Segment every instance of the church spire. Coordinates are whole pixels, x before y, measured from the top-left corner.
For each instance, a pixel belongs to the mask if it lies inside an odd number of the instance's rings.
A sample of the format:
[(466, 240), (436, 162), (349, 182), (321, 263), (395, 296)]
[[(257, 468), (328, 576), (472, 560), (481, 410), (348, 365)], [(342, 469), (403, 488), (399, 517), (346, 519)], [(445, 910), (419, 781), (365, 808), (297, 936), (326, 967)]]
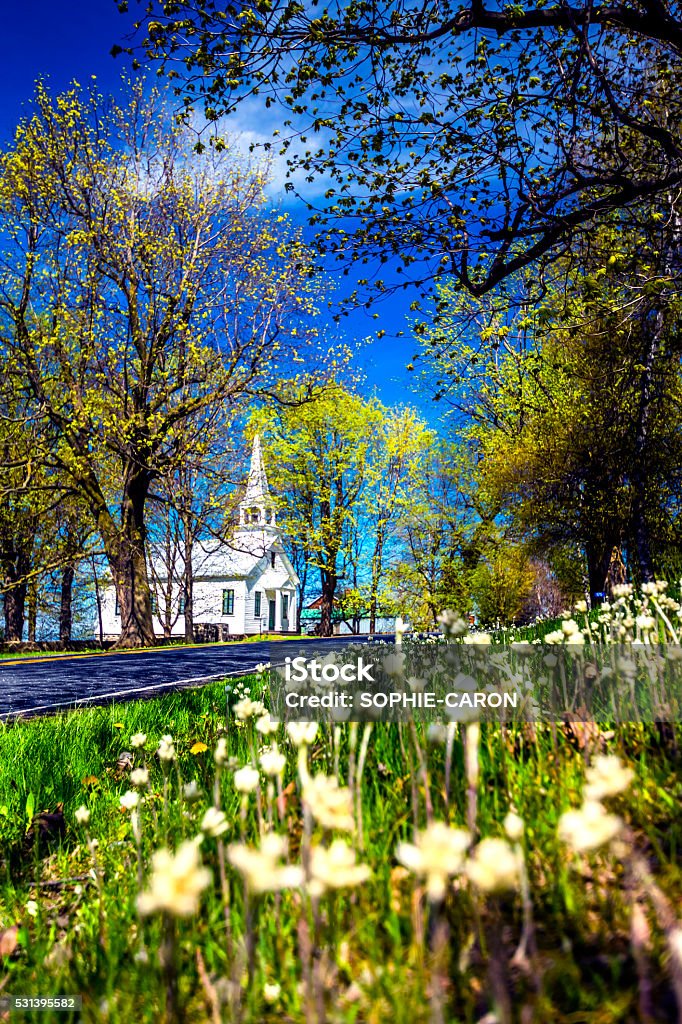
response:
[(275, 526), (275, 515), (262, 456), (260, 434), (255, 434), (253, 443), (248, 480), (245, 494), (240, 506), (240, 527), (247, 526), (257, 526), (261, 528), (265, 526)]
[(262, 457), (260, 435), (254, 435), (249, 474), (244, 502), (248, 504), (270, 499), (268, 484)]

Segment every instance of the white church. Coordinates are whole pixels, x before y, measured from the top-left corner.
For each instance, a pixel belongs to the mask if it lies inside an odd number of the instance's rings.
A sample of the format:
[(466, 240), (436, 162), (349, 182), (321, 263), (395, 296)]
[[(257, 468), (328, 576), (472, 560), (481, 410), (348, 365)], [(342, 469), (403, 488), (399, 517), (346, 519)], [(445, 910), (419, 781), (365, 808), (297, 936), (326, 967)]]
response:
[[(219, 638), (270, 632), (291, 632), (295, 629), (299, 580), (283, 548), (281, 529), (277, 524), (262, 457), (259, 435), (254, 440), (246, 492), (239, 506), (239, 523), (229, 544), (218, 542), (196, 546), (193, 555), (193, 619), (195, 627), (214, 628)], [(112, 583), (103, 593), (102, 622), (105, 639), (115, 639), (120, 635), (121, 622), (115, 589)], [(180, 585), (176, 597), (178, 613), (170, 634), (174, 637), (184, 637)], [(163, 625), (156, 614), (153, 627), (157, 636), (163, 636)], [(157, 571), (157, 579), (165, 583), (162, 573)]]

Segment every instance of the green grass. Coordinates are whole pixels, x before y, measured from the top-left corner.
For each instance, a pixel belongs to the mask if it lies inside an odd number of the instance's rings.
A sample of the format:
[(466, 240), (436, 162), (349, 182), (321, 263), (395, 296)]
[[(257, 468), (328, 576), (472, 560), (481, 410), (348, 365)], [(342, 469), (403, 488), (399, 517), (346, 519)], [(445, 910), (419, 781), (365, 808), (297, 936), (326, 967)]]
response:
[(194, 649), (208, 646), (213, 647), (227, 646), (236, 644), (262, 642), (272, 642), (280, 640), (289, 640), (310, 639), (309, 634), (273, 634), (266, 633), (259, 635), (250, 635), (243, 639), (226, 641), (189, 644), (179, 641), (142, 649), (134, 649), (128, 652), (124, 650), (103, 650), (98, 647), (80, 649), (76, 651), (43, 651), (39, 650), (14, 652), (10, 651), (0, 652), (0, 659), (41, 658), (51, 657), (62, 658), (77, 657), (88, 654), (96, 654), (101, 655), (111, 653), (115, 654), (128, 653), (153, 652), (181, 649)]
[[(374, 725), (363, 777), (362, 798), (365, 848), (359, 855), (372, 869), (370, 882), (323, 897), (315, 915), (297, 890), (258, 897), (249, 910), (255, 934), (255, 969), (247, 978), (245, 897), (240, 876), (228, 868), (231, 935), (226, 938), (216, 839), (205, 840), (201, 851), (216, 880), (195, 917), (178, 920), (176, 949), (182, 1021), (211, 1021), (210, 1000), (196, 964), (199, 949), (212, 992), (221, 1000), (221, 1019), (254, 1022), (319, 1020), (346, 1022), (426, 1022), (432, 1019), (431, 997), (436, 976), (443, 985), (444, 1021), (474, 1022), (495, 1011), (499, 1020), (608, 1024), (638, 1020), (639, 985), (629, 941), (632, 889), (621, 862), (603, 851), (575, 861), (555, 835), (560, 812), (579, 803), (587, 753), (583, 735), (556, 727), (482, 725), (477, 825), (482, 836), (499, 836), (511, 802), (526, 823), (525, 846), (539, 947), (530, 973), (509, 964), (522, 927), (519, 895), (480, 896), (458, 881), (451, 887), (440, 924), (421, 902), (421, 925), (417, 912), (420, 883), (396, 865), (395, 844), (411, 837), (414, 813), (424, 825), (424, 781), (408, 729), (392, 725)], [(16, 948), (3, 961), (3, 993), (83, 994), (83, 1021), (163, 1021), (166, 989), (159, 951), (162, 941), (161, 920), (138, 918), (136, 851), (128, 813), (121, 810), (118, 798), (128, 789), (127, 772), (115, 764), (135, 732), (146, 732), (152, 791), (142, 811), (144, 874), (154, 849), (195, 836), (215, 784), (212, 752), (220, 735), (227, 735), (229, 752), (241, 766), (250, 759), (252, 729), (227, 723), (224, 686), (214, 684), (153, 699), (15, 722), (0, 728), (0, 929), (18, 926)], [(681, 896), (680, 729), (621, 724), (610, 738), (597, 741), (635, 768), (636, 783), (612, 804), (628, 825), (666, 897), (678, 906)], [(450, 801), (444, 798), (444, 748), (422, 740), (434, 817), (462, 826), (467, 819), (467, 788), (462, 741), (455, 742)], [(676, 1019), (663, 939), (649, 910), (650, 934), (644, 968), (661, 1021)], [(257, 834), (255, 800), (250, 796), (244, 825), (240, 813), (241, 799), (227, 770), (222, 773), (221, 802), (231, 824), (226, 841), (238, 840), (243, 827), (253, 843)], [(25, 833), (35, 813), (62, 804), (66, 826), (62, 842), (32, 849)], [(99, 841), (97, 856), (104, 873), (101, 898), (92, 879), (44, 889), (35, 883), (87, 876), (93, 861), (73, 812), (84, 802), (91, 810), (89, 833)], [(164, 819), (163, 768), (153, 753), (162, 734), (172, 733), (179, 758), (169, 777), (171, 799)], [(334, 774), (333, 734), (323, 726), (310, 752), (311, 771)], [(283, 825), (295, 860), (301, 840), (301, 809), (297, 788), (292, 785)], [(180, 780), (196, 779), (204, 794), (199, 804), (185, 805), (176, 797)], [(307, 1010), (305, 994), (307, 947), (312, 943), (316, 995)], [(346, 777), (352, 727), (340, 731), (340, 776)], [(296, 781), (296, 753), (281, 734), (280, 747), (289, 754), (284, 786)], [(265, 983), (281, 985), (281, 995), (273, 1006), (264, 1001)], [(445, 919), (450, 935), (444, 950), (434, 938)], [(40, 1020), (68, 1020), (70, 1015), (45, 1012)], [(34, 917), (26, 907), (31, 898), (38, 904)], [(209, 749), (191, 754), (197, 741)], [(505, 999), (514, 1012), (505, 1019)]]
[(43, 651), (39, 650), (23, 651), (0, 651), (0, 660), (45, 657), (72, 657), (84, 654), (98, 654), (107, 653), (98, 647), (93, 647), (71, 651)]

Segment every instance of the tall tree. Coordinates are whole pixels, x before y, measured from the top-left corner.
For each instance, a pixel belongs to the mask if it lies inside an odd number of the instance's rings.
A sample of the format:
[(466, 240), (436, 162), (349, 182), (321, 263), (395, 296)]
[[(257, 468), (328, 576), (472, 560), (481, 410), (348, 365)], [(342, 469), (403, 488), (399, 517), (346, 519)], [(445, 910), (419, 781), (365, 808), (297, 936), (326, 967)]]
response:
[(470, 471), (465, 454), (465, 445), (442, 442), (430, 450), (423, 458), (418, 476), (412, 481), (410, 503), (405, 505), (399, 518), (399, 535), (403, 543), (401, 558), (392, 565), (387, 575), (388, 586), (396, 595), (401, 609), (418, 626), (435, 628), (440, 613), (447, 607), (467, 611), (471, 608), (470, 574), (477, 566), (488, 535), (491, 515), (487, 510), (476, 507), (476, 495), (471, 492)]
[(194, 638), (194, 593), (193, 582), (195, 571), (201, 572), (202, 542), (229, 538), (236, 499), (237, 468), (243, 462), (242, 453), (238, 451), (241, 434), (229, 409), (219, 406), (205, 410), (188, 425), (184, 438), (185, 450), (177, 452), (177, 463), (158, 479), (153, 490), (148, 542), (150, 571), (157, 596), (159, 613), (165, 636), (169, 636), (178, 617), (183, 615), (185, 642), (192, 643)]
[[(306, 554), (310, 566), (319, 572), (321, 595), (321, 630), (324, 637), (332, 634), (332, 615), (339, 582), (342, 577), (349, 523), (357, 516), (367, 478), (375, 432), (382, 418), (381, 408), (375, 400), (364, 400), (339, 384), (333, 382), (318, 390), (314, 398), (304, 404), (284, 405), (260, 412), (253, 420), (266, 434), (267, 450), (273, 454), (270, 463), (273, 489), (281, 498), (280, 523), (294, 545)], [(294, 389), (291, 399), (296, 400), (298, 391)]]
[(23, 640), (24, 626), (28, 612), (29, 626), (29, 639), (35, 639), (38, 577), (44, 569), (59, 563), (54, 551), (56, 535), (55, 511), (60, 499), (60, 490), (54, 478), (41, 461), (41, 456), (45, 456), (44, 437), (39, 425), (18, 394), (4, 380), (3, 394), (0, 399), (0, 591), (3, 595), (5, 640), (19, 642)]
[(504, 322), (484, 312), (479, 338), (459, 334), (456, 315), (451, 322), (441, 309), (437, 327), (423, 337), (427, 362), (433, 368), (436, 392), (459, 412), (462, 430), (475, 442), (478, 486), (534, 552), (544, 558), (556, 552), (562, 559), (570, 545), (583, 551), (590, 595), (594, 601), (608, 586), (614, 554), (626, 549), (630, 569), (641, 579), (651, 579), (662, 554), (680, 543), (679, 501), (682, 422), (679, 414), (681, 337), (679, 327), (680, 308), (672, 278), (662, 272), (659, 248), (640, 234), (638, 245), (613, 230), (602, 237), (602, 264), (586, 264), (583, 274), (569, 274), (566, 289), (549, 293), (544, 303)]
[(266, 214), (262, 173), (242, 166), (227, 153), (194, 154), (192, 135), (166, 115), (159, 95), (139, 83), (123, 106), (77, 87), (53, 99), (44, 86), (38, 85), (34, 114), (19, 126), (13, 144), (0, 160), (0, 208), (3, 219), (3, 269), (0, 275), (0, 317), (6, 328), (2, 343), (4, 364), (28, 394), (51, 437), (57, 465), (88, 510), (102, 540), (121, 607), (121, 646), (148, 645), (154, 638), (145, 551), (147, 501), (152, 480), (173, 465), (187, 424), (202, 410), (221, 403), (231, 408), (275, 388), (280, 365), (306, 341), (305, 319), (311, 311), (310, 262), (304, 245), (288, 228), (284, 217)]
[(435, 436), (411, 408), (389, 410), (377, 427), (375, 438), (375, 452), (370, 464), (366, 506), (362, 513), (363, 529), (369, 536), (371, 547), (368, 599), (369, 629), (372, 634), (375, 630), (380, 589), (391, 563), (391, 556), (395, 556), (395, 541), (401, 522), (404, 522), (413, 501), (413, 491), (419, 480), (422, 460), (428, 459), (435, 442)]
[(73, 622), (74, 584), (78, 567), (86, 557), (86, 552), (94, 530), (86, 511), (71, 493), (62, 497), (56, 510), (57, 528), (55, 551), (61, 564), (58, 571), (59, 586), (58, 636), (61, 645), (68, 645), (72, 639)]

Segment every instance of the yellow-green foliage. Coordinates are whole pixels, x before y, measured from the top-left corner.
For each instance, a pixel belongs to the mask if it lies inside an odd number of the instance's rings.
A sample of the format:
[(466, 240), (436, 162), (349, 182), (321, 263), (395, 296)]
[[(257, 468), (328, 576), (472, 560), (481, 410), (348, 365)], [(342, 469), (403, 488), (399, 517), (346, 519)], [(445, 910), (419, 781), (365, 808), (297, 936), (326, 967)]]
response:
[[(28, 397), (32, 412), (48, 435), (51, 461), (88, 508), (102, 539), (127, 617), (138, 617), (145, 637), (150, 631), (148, 590), (143, 563), (144, 506), (151, 479), (180, 463), (190, 450), (196, 465), (202, 461), (202, 443), (192, 427), (200, 415), (222, 403), (235, 412), (246, 399), (275, 386), (282, 366), (313, 338), (314, 288), (309, 253), (284, 216), (268, 212), (262, 170), (247, 167), (228, 147), (197, 154), (193, 132), (169, 114), (160, 95), (139, 81), (120, 104), (77, 86), (54, 98), (42, 83), (37, 88), (33, 114), (18, 127), (12, 147), (0, 157), (0, 209), (3, 219), (3, 334), (0, 353), (4, 374)], [(123, 598), (135, 591), (137, 602)]]

